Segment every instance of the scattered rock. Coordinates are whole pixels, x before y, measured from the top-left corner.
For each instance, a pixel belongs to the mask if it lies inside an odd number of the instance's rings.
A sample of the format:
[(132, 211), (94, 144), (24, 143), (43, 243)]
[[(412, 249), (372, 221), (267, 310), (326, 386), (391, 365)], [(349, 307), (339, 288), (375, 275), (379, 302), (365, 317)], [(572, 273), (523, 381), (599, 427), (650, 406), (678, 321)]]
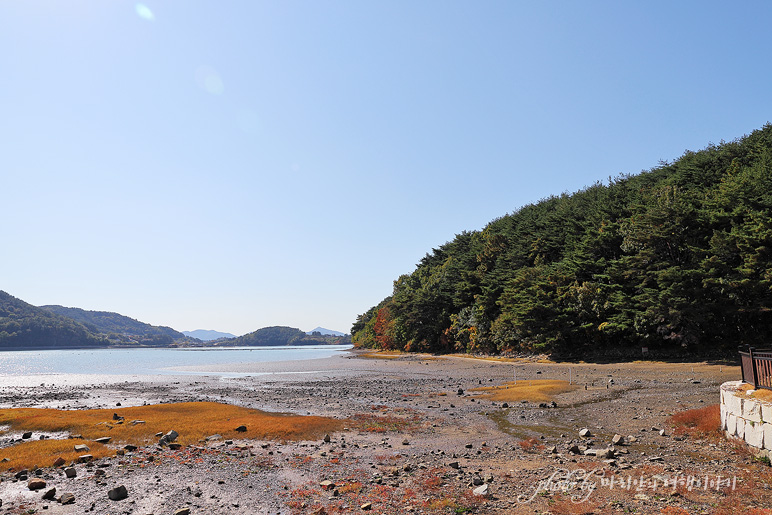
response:
[(611, 441), (612, 445), (623, 445), (625, 444), (625, 440), (624, 436), (617, 434), (615, 434), (612, 439)]
[(189, 515), (190, 513), (190, 508), (183, 508), (176, 510), (174, 513), (174, 515)]
[(30, 439), (32, 436), (32, 432), (30, 431), (26, 432), (25, 431), (22, 435), (22, 439)]
[(69, 467), (64, 469), (65, 474), (67, 478), (75, 478), (77, 475), (76, 469), (73, 467)]
[(120, 485), (108, 491), (108, 496), (110, 500), (117, 501), (122, 500), (128, 497), (128, 493), (127, 489), (124, 485)]
[(82, 455), (78, 457), (77, 461), (79, 462), (77, 463), (85, 463), (89, 462), (93, 460), (93, 455), (87, 454), (86, 455)]
[(488, 484), (487, 483), (478, 487), (473, 490), (473, 494), (477, 496), (488, 497), (490, 494), (490, 488)]
[(320, 486), (322, 490), (329, 491), (330, 491), (334, 489), (336, 485), (332, 481), (328, 480), (327, 480), (320, 482)]
[(38, 490), (42, 489), (46, 487), (46, 483), (43, 479), (39, 478), (33, 478), (28, 481), (28, 486), (29, 490)]
[(77, 452), (87, 452), (91, 449), (86, 445), (84, 444), (74, 445), (74, 450)]
[(60, 502), (63, 506), (64, 505), (74, 504), (75, 500), (75, 497), (73, 493), (68, 492), (63, 494), (62, 495), (59, 499), (59, 504)]
[(588, 428), (584, 428), (579, 431), (579, 436), (583, 437), (588, 438), (593, 436), (591, 432)]
[(244, 425), (240, 425), (234, 430), (237, 432), (245, 432), (247, 431), (247, 427)]
[(323, 440), (325, 443), (329, 443), (331, 442), (331, 438), (329, 434), (325, 434)]
[(46, 491), (42, 497), (42, 499), (47, 500), (53, 500), (55, 499), (56, 489), (57, 488), (53, 487)]
[(160, 440), (158, 444), (163, 445), (174, 442), (177, 439), (179, 435), (175, 430), (170, 430), (170, 431), (163, 435)]
[(65, 460), (61, 457), (59, 457), (53, 462), (53, 466), (55, 467), (59, 467), (65, 464)]
[(111, 437), (101, 437), (96, 439), (95, 438), (94, 442), (102, 444), (108, 444), (111, 439)]
[(364, 511), (368, 511), (372, 509), (372, 503), (368, 502), (361, 505), (361, 509)]

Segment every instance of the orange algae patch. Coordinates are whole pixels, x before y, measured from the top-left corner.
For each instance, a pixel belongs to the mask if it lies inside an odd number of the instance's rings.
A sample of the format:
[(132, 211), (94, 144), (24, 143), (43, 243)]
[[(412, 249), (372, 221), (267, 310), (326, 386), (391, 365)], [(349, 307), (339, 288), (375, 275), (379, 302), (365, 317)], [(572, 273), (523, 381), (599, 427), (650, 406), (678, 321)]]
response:
[[(35, 465), (50, 466), (59, 455), (67, 462), (76, 460), (79, 455), (90, 454), (96, 458), (116, 454), (116, 450), (128, 444), (141, 446), (157, 442), (156, 433), (174, 430), (180, 434), (176, 442), (185, 445), (198, 442), (211, 435), (219, 434), (224, 438), (295, 440), (316, 438), (325, 433), (340, 430), (344, 421), (323, 417), (273, 413), (213, 402), (190, 402), (110, 409), (68, 410), (24, 408), (0, 410), (0, 425), (10, 426), (10, 431), (33, 431), (33, 439), (0, 450), (0, 460), (8, 457), (8, 462), (2, 462), (2, 468), (29, 468)], [(62, 432), (74, 435), (82, 435), (82, 439), (37, 440), (36, 432)], [(74, 445), (85, 444), (91, 449), (86, 453), (74, 451)], [(110, 443), (103, 445), (92, 441), (102, 437), (111, 437)], [(112, 418), (114, 414), (124, 418), (122, 424)], [(237, 432), (236, 428), (243, 425), (248, 429), (244, 432)], [(135, 419), (144, 423), (132, 423)]]
[(515, 402), (524, 400), (534, 402), (544, 402), (551, 401), (555, 395), (579, 389), (577, 385), (571, 385), (568, 381), (560, 380), (519, 380), (521, 381), (507, 383), (501, 386), (483, 387), (473, 389), (470, 391), (476, 391), (485, 392), (481, 397), (487, 399), (498, 401)]

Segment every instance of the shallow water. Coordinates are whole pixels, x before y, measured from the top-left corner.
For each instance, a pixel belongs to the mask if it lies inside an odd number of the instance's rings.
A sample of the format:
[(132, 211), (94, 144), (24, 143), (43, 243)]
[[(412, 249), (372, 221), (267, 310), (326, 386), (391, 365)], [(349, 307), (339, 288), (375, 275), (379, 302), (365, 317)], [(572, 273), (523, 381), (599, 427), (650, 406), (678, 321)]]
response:
[(0, 351), (0, 376), (11, 379), (36, 376), (89, 375), (117, 375), (121, 376), (152, 375), (179, 375), (189, 373), (205, 375), (230, 375), (228, 369), (249, 364), (289, 362), (286, 372), (294, 371), (291, 362), (301, 360), (311, 360), (331, 357), (345, 353), (351, 346), (264, 347), (156, 348), (126, 349), (84, 349), (62, 350)]

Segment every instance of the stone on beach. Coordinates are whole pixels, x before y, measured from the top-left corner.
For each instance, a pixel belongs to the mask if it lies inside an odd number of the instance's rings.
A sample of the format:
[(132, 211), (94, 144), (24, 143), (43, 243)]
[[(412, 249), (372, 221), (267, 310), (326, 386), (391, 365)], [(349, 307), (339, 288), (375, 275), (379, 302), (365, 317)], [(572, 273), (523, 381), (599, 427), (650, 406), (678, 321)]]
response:
[(38, 490), (42, 489), (46, 487), (46, 481), (40, 478), (33, 478), (28, 481), (28, 486), (29, 490)]
[(63, 505), (73, 504), (75, 501), (75, 497), (73, 493), (68, 492), (61, 495), (59, 499), (59, 503)]
[(120, 485), (108, 491), (108, 496), (110, 500), (116, 501), (124, 499), (128, 497), (128, 493), (127, 489), (124, 485)]
[(478, 487), (473, 490), (473, 494), (477, 496), (486, 497), (490, 495), (490, 488), (488, 484), (486, 483)]

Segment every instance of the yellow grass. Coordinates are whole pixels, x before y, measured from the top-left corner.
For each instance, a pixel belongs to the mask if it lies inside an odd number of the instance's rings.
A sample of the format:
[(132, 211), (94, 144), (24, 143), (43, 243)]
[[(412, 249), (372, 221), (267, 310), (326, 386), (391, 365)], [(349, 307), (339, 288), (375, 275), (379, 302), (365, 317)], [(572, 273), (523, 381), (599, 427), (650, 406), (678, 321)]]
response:
[[(180, 434), (176, 442), (185, 445), (198, 442), (211, 435), (218, 434), (225, 438), (296, 440), (313, 438), (342, 428), (344, 422), (330, 418), (273, 413), (213, 402), (197, 402), (154, 405), (114, 409), (66, 410), (25, 408), (0, 410), (0, 425), (8, 425), (12, 431), (33, 431), (33, 440), (0, 450), (0, 460), (8, 457), (8, 462), (0, 462), (0, 468), (29, 468), (35, 466), (50, 466), (59, 455), (69, 463), (83, 453), (74, 452), (74, 444), (86, 444), (90, 449), (87, 453), (97, 458), (114, 454), (126, 444), (141, 446), (157, 442), (156, 433), (174, 430)], [(64, 432), (74, 435), (80, 434), (84, 439), (38, 440), (34, 432)], [(92, 440), (107, 436), (113, 438), (106, 446)], [(125, 418), (121, 425), (113, 420), (114, 412)], [(247, 432), (235, 432), (240, 425), (246, 426)], [(131, 420), (144, 420), (143, 424), (132, 425)]]
[(475, 388), (470, 391), (481, 391), (486, 393), (480, 397), (487, 399), (498, 401), (515, 402), (524, 400), (534, 402), (547, 402), (552, 400), (555, 395), (575, 390), (579, 387), (576, 385), (570, 385), (568, 381), (560, 380), (520, 380), (516, 382), (510, 382), (500, 386)]
[(511, 363), (534, 364), (532, 363), (545, 364), (555, 364), (556, 362), (544, 356), (519, 357), (515, 358), (498, 356), (493, 355), (487, 356), (482, 356), (457, 353), (449, 354), (446, 356), (468, 359), (487, 361), (492, 362)]
[[(748, 383), (744, 383), (738, 388), (737, 395), (746, 398), (753, 398), (764, 401), (772, 402), (772, 390), (761, 388), (754, 390), (754, 386)], [(753, 392), (749, 396), (747, 392), (753, 390)]]
[(358, 356), (362, 358), (377, 359), (393, 359), (401, 357), (405, 355), (406, 353), (399, 351), (375, 351), (363, 354), (361, 354)]

